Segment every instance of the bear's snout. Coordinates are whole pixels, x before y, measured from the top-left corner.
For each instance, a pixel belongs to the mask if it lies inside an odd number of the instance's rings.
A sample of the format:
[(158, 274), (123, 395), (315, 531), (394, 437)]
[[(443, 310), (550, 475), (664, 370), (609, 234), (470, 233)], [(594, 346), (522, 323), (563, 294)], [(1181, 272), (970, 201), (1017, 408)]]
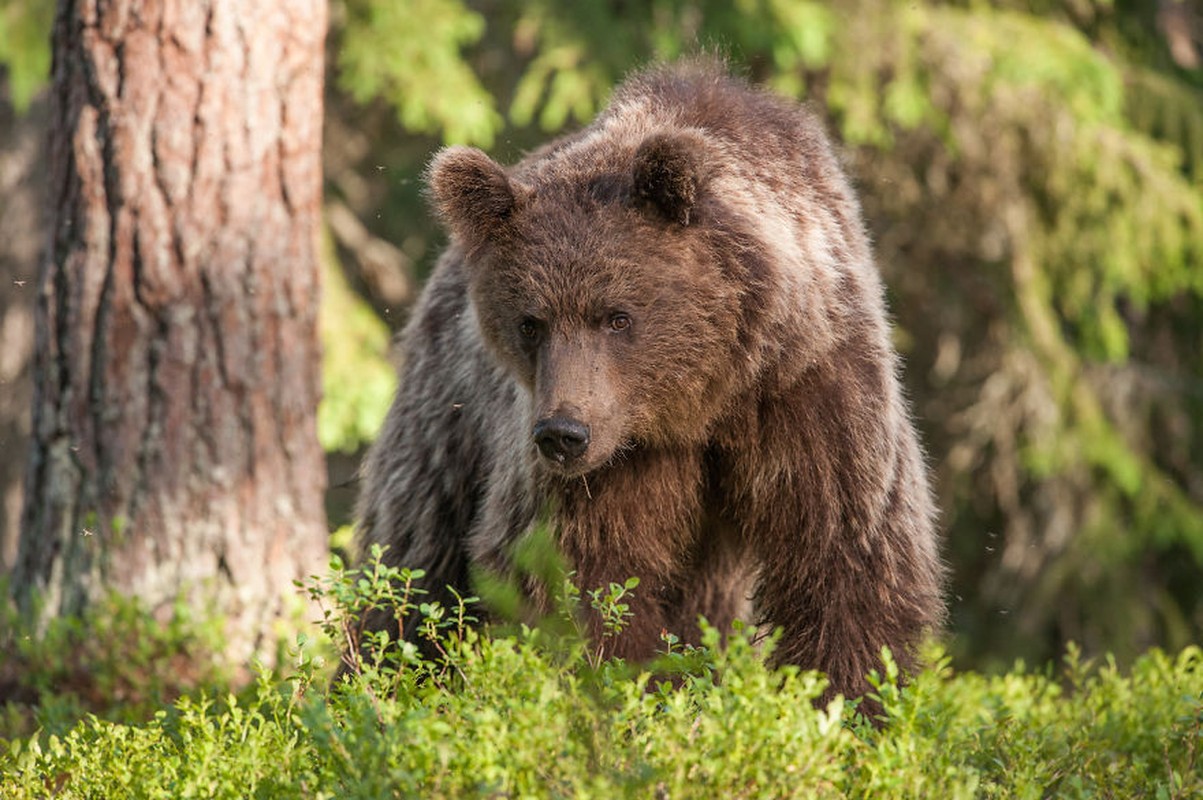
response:
[(532, 433), (535, 442), (543, 456), (552, 461), (562, 465), (575, 460), (585, 453), (590, 440), (590, 430), (588, 426), (568, 416), (558, 415), (541, 420), (535, 424)]

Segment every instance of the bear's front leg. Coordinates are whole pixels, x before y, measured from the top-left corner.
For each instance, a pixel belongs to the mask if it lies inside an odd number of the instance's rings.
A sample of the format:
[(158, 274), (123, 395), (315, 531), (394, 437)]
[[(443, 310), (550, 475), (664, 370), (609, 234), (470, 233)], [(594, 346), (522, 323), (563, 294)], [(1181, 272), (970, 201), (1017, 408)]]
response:
[(943, 620), (942, 570), (937, 553), (933, 506), (917, 441), (896, 390), (882, 372), (862, 365), (853, 354), (841, 354), (840, 369), (815, 369), (786, 396), (759, 405), (755, 420), (742, 428), (752, 434), (729, 442), (731, 465), (727, 479), (745, 537), (754, 550), (760, 571), (754, 600), (761, 621), (783, 632), (773, 660), (825, 671), (831, 682), (827, 696), (860, 697), (868, 688), (866, 673), (881, 668), (880, 651), (886, 645), (905, 672), (913, 668), (917, 644)]
[[(881, 671), (881, 648), (888, 647), (905, 674), (915, 666), (915, 649), (925, 633), (940, 622), (933, 569), (914, 553), (901, 550), (885, 536), (862, 539), (854, 534), (844, 541), (812, 534), (778, 529), (763, 538), (759, 561), (760, 571), (755, 598), (759, 621), (782, 632), (772, 662), (822, 670), (831, 681), (822, 703), (839, 693), (852, 700), (871, 689), (865, 677), (871, 670)], [(813, 512), (804, 515), (805, 524), (833, 529), (840, 525)], [(773, 547), (772, 542), (780, 543), (792, 535), (796, 544), (788, 547)], [(861, 707), (871, 716), (878, 709), (870, 702)]]

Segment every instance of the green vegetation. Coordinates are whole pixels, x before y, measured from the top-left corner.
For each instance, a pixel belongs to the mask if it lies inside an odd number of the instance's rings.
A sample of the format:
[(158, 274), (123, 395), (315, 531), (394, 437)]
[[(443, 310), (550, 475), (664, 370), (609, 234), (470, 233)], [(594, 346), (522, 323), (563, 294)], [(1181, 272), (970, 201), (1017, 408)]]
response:
[(441, 132), (448, 141), (491, 144), (502, 124), (491, 97), (461, 55), (461, 48), (479, 39), (485, 27), (485, 19), (456, 0), (418, 0), (404, 4), (359, 0), (346, 0), (335, 5), (342, 11), (343, 46), (338, 49), (339, 83), (360, 102), (382, 97), (395, 108), (400, 122), (410, 131), (428, 133)]
[[(1203, 792), (1203, 651), (1193, 646), (1174, 656), (1150, 650), (1124, 675), (1110, 661), (1092, 667), (1071, 648), (1059, 679), (1017, 666), (1004, 675), (954, 674), (939, 648), (930, 648), (931, 667), (901, 689), (892, 666), (874, 682), (886, 715), (875, 728), (840, 698), (815, 709), (825, 681), (816, 673), (765, 669), (763, 658), (773, 641), (755, 644), (751, 630), (740, 631), (723, 648), (711, 628), (701, 649), (684, 649), (667, 635), (663, 657), (649, 669), (597, 658), (576, 623), (581, 596), (562, 591), (560, 612), (536, 627), (514, 626), (481, 636), (463, 623), (472, 605), (443, 609), (405, 586), (417, 575), (369, 564), (364, 571), (346, 570), (336, 558), (328, 576), (307, 587), (324, 610), (325, 635), (342, 637), (353, 610), (385, 602), (422, 617), (432, 656), (382, 641), (369, 641), (352, 676), (327, 691), (326, 647), (298, 636), (286, 677), (263, 670), (254, 686), (237, 695), (219, 688), (183, 696), (167, 707), (141, 710), (141, 722), (110, 710), (73, 722), (43, 707), (36, 734), (0, 742), (0, 797), (363, 797), (876, 797), (1188, 797)], [(589, 597), (616, 636), (627, 618), (621, 599), (638, 586), (611, 586)], [(32, 638), (40, 654), (55, 655), (60, 643)], [(192, 633), (174, 627), (178, 645), (188, 645)], [(99, 665), (99, 681), (118, 664)]]
[(44, 84), (49, 74), (51, 55), (49, 36), (55, 9), (54, 4), (49, 2), (32, 2), (28, 0), (0, 0), (0, 64), (7, 68), (9, 89), (13, 104), (19, 112), (26, 110), (35, 94)]
[(113, 595), (89, 609), (83, 618), (55, 618), (42, 630), (36, 630), (17, 613), (4, 582), (0, 581), (0, 682), (0, 739), (26, 735), (38, 726), (46, 730), (68, 729), (87, 713), (100, 713), (115, 721), (135, 722), (187, 692), (229, 687), (234, 677), (232, 667), (221, 658), (223, 625), (213, 612), (196, 611), (182, 601), (153, 615), (137, 601)]
[(396, 388), (396, 373), (388, 358), (389, 331), (382, 321), (352, 292), (327, 245), (322, 260), (323, 299), (319, 315), (319, 332), (323, 345), (322, 381), (323, 395), (318, 412), (318, 439), (327, 452), (353, 452), (373, 440), (383, 420)]
[[(878, 684), (887, 719), (879, 729), (858, 720), (849, 706), (811, 707), (823, 686), (817, 675), (767, 671), (745, 634), (727, 650), (683, 651), (670, 637), (654, 674), (603, 659), (584, 645), (570, 611), (538, 627), (495, 630), (484, 638), (460, 628), (457, 614), (410, 599), (441, 643), (433, 660), (409, 649), (327, 693), (332, 646), (305, 639), (247, 691), (219, 666), (219, 649), (181, 607), (155, 624), (144, 610), (120, 600), (85, 621), (64, 620), (39, 633), (1, 617), (0, 797), (73, 796), (622, 796), (1185, 797), (1202, 795), (1203, 637), (1203, 302), (1203, 71), (1177, 56), (1153, 3), (1136, 0), (839, 0), (659, 0), (568, 4), (534, 0), (334, 0), (330, 123), (356, 135), (329, 137), (326, 190), (424, 273), (442, 242), (419, 197), (420, 173), (439, 142), (474, 142), (510, 162), (554, 133), (589, 120), (624, 73), (650, 60), (717, 51), (755, 81), (813, 104), (845, 146), (890, 290), (910, 390), (937, 475), (953, 584), (947, 656), (933, 648), (930, 668), (900, 690), (890, 675)], [(326, 395), (320, 434), (328, 451), (354, 451), (371, 438), (388, 402), (387, 327), (405, 319), (399, 307), (382, 324), (333, 272), (325, 289)], [(51, 2), (0, 0), (0, 52), (11, 100), (23, 108), (47, 74)], [(343, 641), (342, 614), (391, 583), (338, 569), (322, 591), (332, 641)], [(599, 605), (621, 627), (626, 585), (563, 601)], [(480, 592), (496, 604), (521, 605), (511, 591), (483, 582)]]

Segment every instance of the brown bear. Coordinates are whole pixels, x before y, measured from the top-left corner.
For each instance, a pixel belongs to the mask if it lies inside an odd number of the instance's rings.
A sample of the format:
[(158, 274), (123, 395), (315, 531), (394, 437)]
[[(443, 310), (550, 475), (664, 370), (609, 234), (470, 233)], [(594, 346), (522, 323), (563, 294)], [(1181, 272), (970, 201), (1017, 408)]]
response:
[(631, 625), (612, 643), (611, 654), (639, 660), (655, 655), (665, 629), (696, 641), (698, 615), (723, 628), (740, 616), (783, 630), (775, 660), (827, 672), (833, 692), (860, 696), (885, 644), (907, 668), (919, 638), (942, 619), (941, 574), (926, 468), (900, 387), (880, 282), (857, 202), (819, 123), (800, 107), (729, 76), (721, 65), (695, 62), (649, 70), (627, 81), (595, 122), (504, 169), (479, 150), (452, 146), (437, 154), (428, 172), (429, 194), (452, 239), (401, 337), (400, 389), (365, 466), (358, 512), (361, 543), (388, 545), (386, 562), (425, 570), (427, 589), (468, 591), (470, 569), (508, 570), (513, 545), (549, 507), (557, 541), (583, 590), (636, 576)]

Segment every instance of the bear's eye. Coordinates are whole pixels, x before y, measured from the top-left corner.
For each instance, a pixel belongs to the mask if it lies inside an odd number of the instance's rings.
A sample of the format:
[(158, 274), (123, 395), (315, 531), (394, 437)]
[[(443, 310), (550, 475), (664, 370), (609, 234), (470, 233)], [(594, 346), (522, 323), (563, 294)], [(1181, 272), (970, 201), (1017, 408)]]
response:
[(622, 332), (628, 330), (632, 323), (631, 317), (626, 312), (616, 312), (610, 316), (608, 322), (610, 330), (614, 332)]
[(528, 317), (521, 320), (518, 326), (520, 335), (525, 339), (532, 342), (538, 338), (540, 329), (539, 322), (532, 318)]

